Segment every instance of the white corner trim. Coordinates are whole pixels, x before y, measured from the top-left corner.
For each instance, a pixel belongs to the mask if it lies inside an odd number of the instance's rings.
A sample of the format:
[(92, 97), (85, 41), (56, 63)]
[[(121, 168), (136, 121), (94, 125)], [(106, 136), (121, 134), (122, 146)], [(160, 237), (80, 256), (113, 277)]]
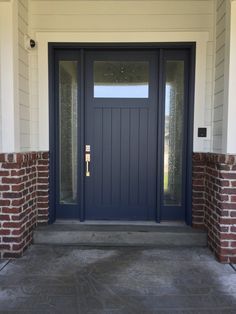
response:
[(226, 98), (227, 102), (225, 102), (225, 106), (227, 107), (226, 112), (227, 116), (225, 118), (225, 149), (226, 153), (232, 154), (236, 154), (236, 124), (235, 120), (236, 116), (236, 57), (235, 59), (236, 53), (236, 1), (231, 2), (229, 25), (228, 37), (228, 53), (229, 51), (228, 60), (228, 65), (226, 93)]
[(1, 101), (1, 128), (2, 144), (1, 151), (5, 153), (8, 152), (16, 152), (20, 150), (19, 121), (19, 106), (18, 99), (19, 101), (18, 86), (18, 19), (17, 2), (5, 2), (0, 4), (0, 60), (1, 66), (0, 79), (1, 83), (0, 87), (1, 89), (0, 93)]
[(64, 43), (68, 42), (79, 43), (124, 43), (141, 42), (139, 43), (152, 42), (196, 42), (196, 61), (195, 84), (194, 135), (194, 151), (203, 151), (204, 147), (203, 146), (204, 143), (202, 139), (197, 138), (197, 128), (204, 125), (205, 105), (206, 73), (207, 45), (209, 38), (209, 32), (36, 32), (36, 38), (38, 50), (38, 62), (39, 114), (39, 150), (49, 150), (49, 110), (48, 75), (48, 42), (57, 42)]

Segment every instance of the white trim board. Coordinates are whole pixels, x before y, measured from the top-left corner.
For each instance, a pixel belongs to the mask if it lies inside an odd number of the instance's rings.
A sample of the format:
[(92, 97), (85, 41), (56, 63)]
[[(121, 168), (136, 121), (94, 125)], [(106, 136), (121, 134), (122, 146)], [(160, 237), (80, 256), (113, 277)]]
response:
[(155, 42), (196, 42), (196, 58), (195, 81), (194, 121), (194, 151), (204, 151), (204, 139), (197, 137), (197, 128), (204, 126), (205, 108), (206, 77), (207, 44), (209, 37), (209, 32), (37, 32), (36, 36), (38, 51), (38, 74), (39, 125), (39, 150), (49, 150), (49, 104), (48, 81), (48, 42), (57, 42), (64, 43), (68, 42), (75, 43), (127, 43), (138, 42), (142, 43)]
[(0, 126), (1, 130), (0, 134), (1, 138), (1, 151), (5, 153), (19, 151), (20, 147), (19, 126), (19, 103), (18, 80), (18, 36), (17, 38), (18, 16), (17, 7), (15, 2), (2, 2), (0, 5), (0, 63), (1, 67), (0, 72), (0, 101), (1, 105)]

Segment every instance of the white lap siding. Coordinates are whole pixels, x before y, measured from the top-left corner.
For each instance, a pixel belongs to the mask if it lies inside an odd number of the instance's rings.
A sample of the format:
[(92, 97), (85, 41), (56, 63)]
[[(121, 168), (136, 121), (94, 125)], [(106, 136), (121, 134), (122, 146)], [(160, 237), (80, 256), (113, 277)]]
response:
[[(210, 132), (212, 121), (213, 78), (214, 52), (214, 46), (213, 42), (214, 34), (214, 1), (181, 1), (177, 0), (173, 1), (112, 1), (30, 1), (30, 31), (33, 36), (37, 37), (37, 33), (71, 33), (80, 32), (88, 34), (95, 31), (100, 39), (103, 32), (109, 32), (111, 39), (114, 33), (120, 32), (124, 34), (133, 32), (135, 37), (140, 33), (140, 41), (143, 41), (143, 32), (163, 32), (163, 34), (170, 32), (182, 33), (191, 32), (209, 32), (209, 38), (206, 55), (207, 64), (205, 69), (206, 81), (204, 93), (205, 97), (202, 104), (205, 108), (198, 126), (207, 126)], [(34, 95), (31, 105), (35, 113), (34, 117), (35, 119), (38, 108), (38, 75), (36, 67), (38, 55), (36, 51), (31, 53), (30, 60), (30, 64), (32, 76), (30, 82), (31, 93)], [(201, 139), (200, 151), (209, 151), (211, 148), (211, 137), (205, 139)], [(34, 134), (32, 140), (34, 149), (37, 149), (38, 137), (37, 120), (34, 123)], [(179, 35), (176, 35), (176, 41), (179, 41)]]

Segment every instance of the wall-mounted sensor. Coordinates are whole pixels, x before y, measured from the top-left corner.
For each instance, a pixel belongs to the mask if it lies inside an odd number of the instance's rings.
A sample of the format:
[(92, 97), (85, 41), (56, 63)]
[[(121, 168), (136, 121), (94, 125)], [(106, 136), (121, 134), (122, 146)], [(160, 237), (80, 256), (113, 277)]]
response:
[(32, 39), (30, 39), (30, 47), (33, 48), (37, 45), (36, 44), (34, 40)]
[(205, 127), (201, 127), (199, 128), (198, 129), (198, 137), (205, 138), (207, 137), (207, 128)]
[(25, 48), (26, 50), (30, 50), (36, 47), (36, 43), (35, 40), (34, 40), (27, 35), (25, 35), (24, 38)]

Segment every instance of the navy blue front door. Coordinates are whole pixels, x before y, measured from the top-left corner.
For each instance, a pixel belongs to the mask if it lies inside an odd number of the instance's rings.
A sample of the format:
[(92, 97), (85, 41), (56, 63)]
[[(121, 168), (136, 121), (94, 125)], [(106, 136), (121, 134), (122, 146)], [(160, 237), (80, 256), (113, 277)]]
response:
[(157, 108), (158, 84), (157, 79), (158, 71), (157, 52), (106, 51), (92, 52), (87, 52), (85, 70), (86, 68), (85, 87), (85, 142), (89, 156), (88, 168), (89, 172), (85, 179), (85, 219), (136, 220), (156, 220), (156, 203), (157, 153)]
[(65, 46), (50, 44), (50, 75), (49, 79), (50, 109), (50, 222), (58, 219), (101, 220), (151, 220), (159, 222), (163, 220), (184, 220), (191, 224), (191, 170), (193, 126), (194, 48), (194, 44), (158, 47), (153, 44), (124, 46), (116, 45), (82, 45), (72, 44)]

